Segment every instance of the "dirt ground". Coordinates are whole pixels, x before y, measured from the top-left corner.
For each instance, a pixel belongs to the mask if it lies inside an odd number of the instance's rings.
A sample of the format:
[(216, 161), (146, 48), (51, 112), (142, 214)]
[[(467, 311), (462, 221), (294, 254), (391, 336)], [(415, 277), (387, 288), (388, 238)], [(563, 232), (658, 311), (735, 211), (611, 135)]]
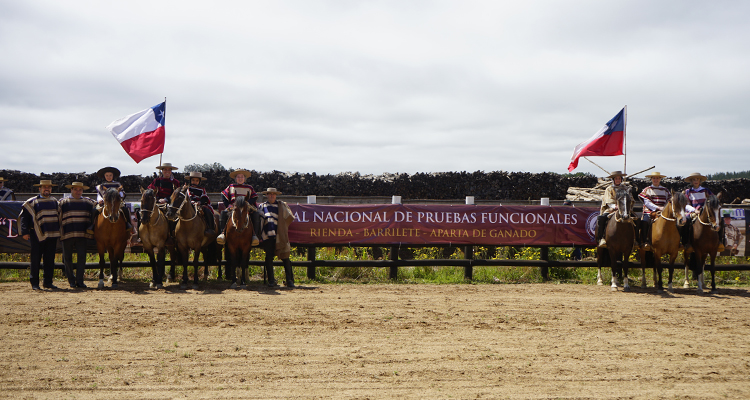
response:
[(54, 291), (32, 292), (28, 283), (0, 283), (0, 398), (213, 398), (427, 398), (431, 399), (518, 398), (555, 398), (592, 399), (617, 398), (671, 399), (750, 398), (750, 293), (744, 288), (721, 288), (717, 295), (697, 295), (694, 290), (679, 289), (673, 294), (658, 295), (653, 289), (611, 293), (608, 286), (537, 284), (511, 285), (409, 285), (313, 284), (290, 290), (252, 286), (244, 290), (229, 290), (223, 285), (206, 286), (200, 290), (179, 290), (176, 284), (159, 291), (149, 290), (143, 282), (124, 282), (118, 290)]

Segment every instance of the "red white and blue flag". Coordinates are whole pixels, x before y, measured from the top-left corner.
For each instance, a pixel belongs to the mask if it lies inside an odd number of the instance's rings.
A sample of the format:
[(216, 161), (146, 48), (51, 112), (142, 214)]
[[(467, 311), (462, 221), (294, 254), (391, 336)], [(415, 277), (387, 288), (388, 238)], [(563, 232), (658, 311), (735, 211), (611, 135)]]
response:
[(589, 139), (576, 146), (568, 168), (571, 173), (578, 165), (579, 158), (586, 156), (611, 156), (624, 155), (624, 148), (626, 124), (625, 117), (625, 108), (623, 108), (616, 116), (609, 121), (595, 134)]
[(120, 144), (129, 156), (137, 163), (144, 159), (154, 155), (163, 153), (165, 140), (165, 121), (166, 101), (155, 106), (124, 117), (113, 122), (106, 127)]

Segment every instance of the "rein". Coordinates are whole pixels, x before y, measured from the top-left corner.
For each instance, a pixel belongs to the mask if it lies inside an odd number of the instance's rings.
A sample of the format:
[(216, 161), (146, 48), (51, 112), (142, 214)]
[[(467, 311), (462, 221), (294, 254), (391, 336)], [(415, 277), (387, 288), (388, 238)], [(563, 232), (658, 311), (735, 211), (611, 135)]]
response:
[[(704, 206), (700, 213), (698, 214), (696, 220), (700, 223), (705, 226), (711, 226), (712, 229), (717, 230), (718, 230), (718, 224), (715, 225), (711, 220), (710, 214), (707, 207)], [(701, 219), (701, 215), (702, 215), (704, 210), (706, 211), (708, 222), (703, 222)]]
[(232, 222), (235, 227), (241, 228), (237, 230), (241, 231), (248, 228), (250, 223), (249, 208), (246, 208), (248, 212), (247, 213), (244, 226), (240, 227), (240, 224), (236, 221), (235, 220), (235, 215), (238, 214), (243, 214), (244, 210), (238, 213), (237, 212), (236, 208), (232, 213)]
[(103, 207), (101, 213), (106, 219), (108, 221), (111, 223), (117, 223), (119, 220), (120, 211), (118, 207), (117, 212), (114, 218), (114, 222), (109, 219), (112, 217), (112, 214), (107, 215), (107, 209), (109, 205), (109, 204), (105, 202)]
[(170, 208), (177, 209), (176, 213), (180, 221), (184, 221), (187, 222), (191, 221), (196, 218), (198, 214), (197, 210), (193, 210), (196, 212), (192, 218), (184, 218), (180, 215), (183, 208), (186, 203), (188, 203), (187, 199), (187, 195), (180, 190), (179, 189), (178, 193), (183, 196), (183, 200), (179, 207), (176, 207), (170, 204)]
[(157, 218), (148, 224), (148, 226), (156, 226), (157, 223), (161, 220), (163, 213), (159, 210), (157, 206), (157, 202), (155, 200), (152, 210), (141, 210), (141, 217), (143, 220), (143, 213), (146, 213), (157, 214)]

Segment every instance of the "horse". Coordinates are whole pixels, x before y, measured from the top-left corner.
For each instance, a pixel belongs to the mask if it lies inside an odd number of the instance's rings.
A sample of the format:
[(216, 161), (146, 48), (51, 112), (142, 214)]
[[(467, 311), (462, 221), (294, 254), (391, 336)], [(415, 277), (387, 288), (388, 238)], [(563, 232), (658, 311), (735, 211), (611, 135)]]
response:
[(130, 233), (126, 226), (126, 220), (129, 216), (121, 215), (121, 206), (122, 200), (118, 190), (114, 188), (110, 188), (105, 192), (103, 209), (95, 222), (94, 238), (98, 248), (100, 270), (98, 288), (100, 289), (104, 288), (105, 253), (109, 253), (110, 263), (110, 271), (112, 275), (112, 287), (117, 289), (117, 272), (124, 257), (124, 253)]
[[(171, 197), (169, 208), (167, 212), (167, 218), (177, 222), (175, 233), (175, 240), (183, 265), (183, 278), (180, 287), (187, 288), (188, 276), (189, 251), (192, 250), (194, 254), (193, 267), (194, 265), (194, 278), (193, 289), (197, 289), (199, 280), (199, 256), (203, 247), (209, 244), (216, 239), (216, 234), (210, 237), (204, 234), (206, 228), (204, 220), (198, 217), (199, 216), (197, 207), (192, 204), (187, 194), (187, 184), (181, 188), (174, 191)], [(207, 274), (207, 263), (205, 263), (204, 274)]]
[(680, 241), (680, 236), (679, 227), (682, 227), (688, 221), (685, 213), (685, 207), (687, 203), (687, 197), (681, 192), (672, 195), (670, 201), (666, 204), (664, 208), (652, 221), (650, 236), (651, 236), (651, 252), (646, 252), (642, 246), (640, 253), (641, 263), (644, 274), (643, 276), (642, 287), (646, 287), (645, 276), (645, 270), (647, 265), (653, 266), (654, 270), (654, 282), (658, 293), (663, 292), (663, 284), (662, 275), (663, 269), (661, 261), (663, 255), (669, 255), (669, 270), (668, 290), (672, 292), (672, 284), (674, 268), (674, 263), (679, 253)]
[(236, 269), (240, 268), (239, 286), (244, 288), (247, 283), (247, 272), (248, 262), (254, 228), (249, 214), (256, 209), (246, 201), (245, 196), (237, 196), (234, 207), (227, 222), (226, 229), (226, 243), (225, 241), (227, 265), (226, 272), (227, 278), (232, 281), (230, 288), (235, 289), (238, 285), (236, 274)]
[(690, 263), (685, 262), (685, 280), (684, 287), (689, 289), (688, 270), (691, 265), (697, 281), (698, 286), (697, 293), (703, 293), (704, 281), (704, 272), (706, 259), (710, 256), (710, 266), (712, 278), (712, 293), (716, 293), (715, 278), (715, 260), (718, 252), (719, 240), (720, 216), (719, 218), (721, 192), (718, 196), (710, 195), (698, 214), (693, 224), (693, 244), (694, 252), (691, 256)]
[[(141, 188), (142, 197), (140, 201), (141, 205), (139, 230), (139, 234), (143, 245), (144, 251), (148, 254), (153, 273), (153, 279), (149, 287), (158, 289), (162, 289), (165, 272), (165, 257), (167, 248), (166, 243), (169, 237), (169, 228), (167, 218), (159, 207), (153, 189), (149, 189), (145, 190)], [(174, 266), (174, 254), (172, 254), (172, 263)], [(170, 249), (170, 253), (173, 253), (173, 249)]]
[[(608, 261), (612, 270), (611, 287), (611, 291), (617, 291), (617, 276), (623, 276), (623, 291), (630, 291), (627, 274), (628, 274), (629, 262), (630, 255), (633, 250), (633, 246), (636, 234), (633, 217), (634, 215), (632, 210), (634, 201), (629, 185), (624, 188), (615, 189), (617, 209), (615, 213), (611, 214), (607, 223), (605, 231), (605, 238), (607, 245), (606, 249), (601, 247), (597, 249), (597, 259), (599, 270), (599, 276), (601, 276), (601, 269)], [(616, 263), (622, 259), (623, 263), (623, 267), (619, 268)]]

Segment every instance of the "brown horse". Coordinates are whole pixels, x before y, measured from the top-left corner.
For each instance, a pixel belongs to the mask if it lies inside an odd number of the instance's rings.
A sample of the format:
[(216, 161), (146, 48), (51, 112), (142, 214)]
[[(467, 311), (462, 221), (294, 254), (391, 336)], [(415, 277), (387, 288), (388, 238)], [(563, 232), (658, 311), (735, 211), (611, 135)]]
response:
[(117, 289), (117, 274), (119, 263), (123, 261), (126, 245), (131, 233), (126, 227), (126, 220), (129, 216), (122, 215), (121, 210), (122, 199), (117, 189), (111, 188), (106, 191), (104, 198), (104, 203), (103, 208), (95, 223), (94, 239), (96, 240), (99, 256), (100, 271), (98, 289), (104, 288), (105, 253), (108, 253), (110, 261), (110, 271), (112, 275), (112, 287)]
[(704, 272), (706, 259), (710, 256), (710, 267), (712, 278), (712, 292), (716, 293), (715, 278), (715, 260), (718, 252), (719, 242), (718, 232), (720, 227), (720, 219), (719, 217), (721, 192), (718, 197), (713, 195), (709, 196), (694, 222), (693, 223), (693, 244), (694, 252), (691, 256), (690, 263), (686, 262), (685, 273), (685, 287), (689, 289), (688, 270), (691, 266), (698, 285), (698, 292), (703, 294), (704, 282)]
[(255, 211), (255, 207), (246, 201), (244, 196), (238, 196), (226, 226), (226, 243), (225, 241), (227, 264), (227, 278), (232, 281), (230, 288), (234, 289), (238, 287), (236, 272), (238, 267), (240, 270), (239, 284), (243, 289), (247, 283), (247, 271), (249, 255), (254, 229), (250, 216), (251, 211)]
[[(197, 289), (199, 280), (199, 256), (203, 247), (215, 241), (217, 235), (207, 236), (204, 233), (206, 229), (204, 219), (199, 217), (198, 206), (192, 204), (187, 195), (187, 184), (181, 188), (173, 192), (167, 214), (167, 218), (177, 221), (175, 232), (175, 240), (183, 265), (183, 278), (180, 287), (184, 289), (187, 287), (188, 277), (188, 270), (189, 252), (192, 250), (194, 254), (193, 264), (194, 268), (194, 278), (193, 289)], [(204, 274), (207, 274), (207, 263), (205, 263)]]
[(157, 205), (158, 204), (153, 190), (149, 189), (145, 190), (141, 188), (142, 196), (140, 200), (141, 204), (139, 232), (140, 237), (143, 244), (144, 251), (148, 254), (153, 274), (153, 278), (150, 287), (159, 289), (163, 288), (163, 282), (165, 271), (166, 242), (169, 237), (169, 228), (167, 218)]
[[(629, 291), (630, 289), (627, 276), (628, 272), (630, 254), (632, 254), (635, 237), (634, 215), (632, 210), (634, 201), (629, 185), (624, 188), (616, 189), (616, 200), (617, 208), (613, 214), (611, 214), (606, 226), (605, 232), (606, 248), (597, 248), (597, 260), (600, 272), (602, 267), (606, 267), (608, 263), (612, 270), (611, 287), (612, 292), (617, 290), (617, 276), (623, 276), (623, 291)], [(622, 268), (618, 267), (617, 262), (622, 259)]]
[(641, 262), (644, 273), (643, 276), (642, 287), (645, 287), (645, 268), (649, 265), (654, 268), (654, 279), (657, 292), (663, 292), (663, 283), (662, 276), (663, 268), (661, 263), (663, 255), (668, 255), (669, 266), (668, 269), (669, 274), (668, 289), (671, 293), (674, 268), (674, 263), (679, 253), (680, 241), (679, 227), (682, 227), (688, 221), (684, 210), (687, 203), (687, 197), (681, 192), (674, 194), (661, 212), (656, 216), (652, 222), (650, 235), (652, 251), (650, 253), (641, 248), (640, 253)]

